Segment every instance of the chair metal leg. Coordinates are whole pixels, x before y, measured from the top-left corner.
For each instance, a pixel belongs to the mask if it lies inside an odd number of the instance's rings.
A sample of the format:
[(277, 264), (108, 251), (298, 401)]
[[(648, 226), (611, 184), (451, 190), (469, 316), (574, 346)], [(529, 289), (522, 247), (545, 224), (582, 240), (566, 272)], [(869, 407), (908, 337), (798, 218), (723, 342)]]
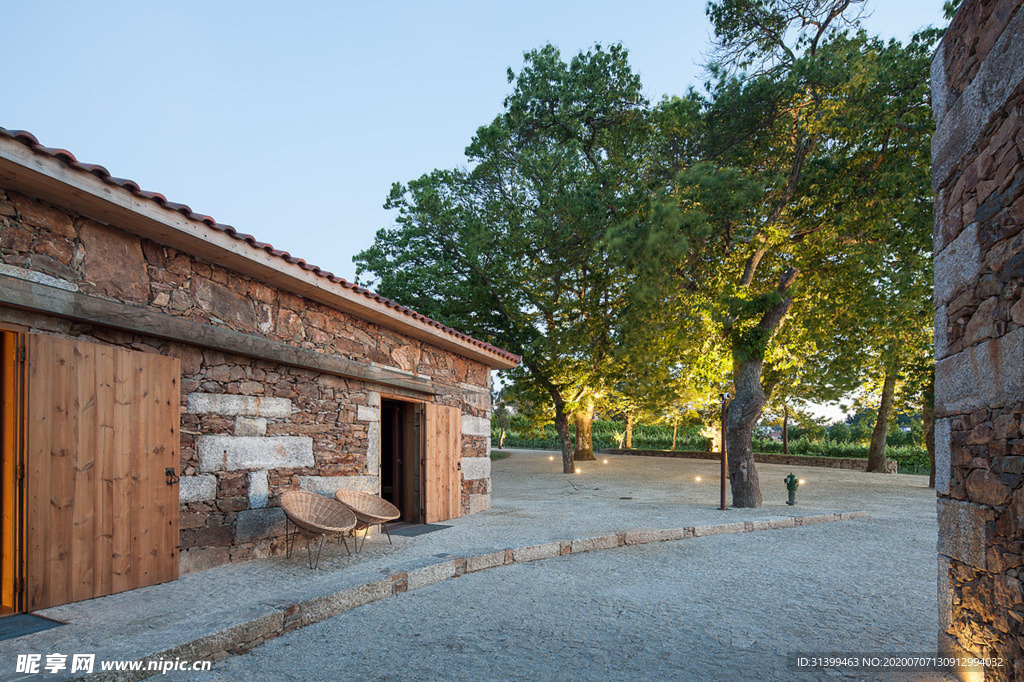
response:
[(286, 558), (290, 558), (292, 546), (291, 545), (292, 538), (294, 537), (294, 533), (290, 532), (291, 526), (292, 525), (290, 521), (286, 519)]
[(387, 527), (387, 523), (383, 523), (379, 525), (383, 529), (387, 536), (389, 541), (389, 544), (393, 545), (393, 543), (391, 539), (390, 533)]
[(318, 549), (315, 562), (313, 566), (314, 569), (318, 569), (319, 560), (321, 551), (324, 543), (326, 539), (326, 535), (321, 535), (319, 539)]
[(307, 550), (308, 561), (310, 569), (313, 569), (312, 555), (309, 542), (309, 531), (303, 528), (305, 537)]
[(345, 533), (344, 532), (339, 534), (341, 541), (344, 545), (348, 554), (348, 556), (351, 556), (351, 550), (350, 550), (345, 537)]

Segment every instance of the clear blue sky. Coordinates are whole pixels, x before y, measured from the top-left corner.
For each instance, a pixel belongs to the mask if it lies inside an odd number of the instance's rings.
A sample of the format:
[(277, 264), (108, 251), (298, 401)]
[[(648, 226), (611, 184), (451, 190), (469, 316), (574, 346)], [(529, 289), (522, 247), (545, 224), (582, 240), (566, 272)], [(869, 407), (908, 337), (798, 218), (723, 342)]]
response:
[[(406, 181), (438, 167), (458, 166), (474, 130), (498, 114), (507, 88), (506, 67), (519, 68), (523, 52), (552, 41), (568, 56), (595, 43), (624, 43), (652, 101), (703, 82), (701, 66), (711, 34), (701, 1), (647, 2), (520, 0), (510, 3), (458, 2), (208, 2), (0, 0), (5, 31), (0, 51), (4, 72), (0, 127), (33, 131), (44, 145), (67, 148), (82, 161), (105, 165), (114, 175), (129, 179), (352, 280), (352, 255), (371, 244), (375, 230), (392, 222), (382, 204), (393, 181)], [(867, 27), (873, 32), (902, 39), (928, 24), (942, 25), (941, 0), (869, 0)]]

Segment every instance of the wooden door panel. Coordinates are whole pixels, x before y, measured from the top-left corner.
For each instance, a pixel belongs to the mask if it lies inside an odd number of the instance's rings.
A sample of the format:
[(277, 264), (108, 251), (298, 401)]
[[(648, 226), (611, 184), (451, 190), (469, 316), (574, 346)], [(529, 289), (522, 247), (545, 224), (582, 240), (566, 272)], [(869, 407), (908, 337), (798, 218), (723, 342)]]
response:
[(19, 354), (21, 339), (18, 333), (0, 329), (0, 487), (0, 574), (0, 613), (8, 613), (21, 610), (22, 603), (18, 580), (21, 575), (22, 556), (21, 535), (21, 509), (22, 493), (19, 482), (23, 422), (22, 415), (22, 375)]
[(426, 523), (433, 523), (461, 516), (461, 411), (457, 408), (429, 403), (425, 405), (424, 482), (424, 507)]
[(178, 468), (179, 366), (178, 359), (35, 333), (29, 336), (28, 376), (27, 503), (27, 600), (30, 611), (176, 579), (178, 564), (178, 487), (166, 485), (165, 470)]

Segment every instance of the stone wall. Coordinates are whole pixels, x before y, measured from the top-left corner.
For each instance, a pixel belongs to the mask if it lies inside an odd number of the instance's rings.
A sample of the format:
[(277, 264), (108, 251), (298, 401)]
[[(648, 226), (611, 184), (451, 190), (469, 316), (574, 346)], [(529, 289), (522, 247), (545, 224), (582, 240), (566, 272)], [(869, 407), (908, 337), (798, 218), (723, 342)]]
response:
[[(754, 460), (759, 463), (793, 466), (802, 466), (867, 471), (868, 460), (857, 458), (841, 458), (773, 453), (754, 453)], [(707, 451), (675, 451), (620, 449), (602, 449), (600, 453), (621, 455), (648, 456), (694, 459), (720, 460), (720, 453)], [(886, 473), (898, 474), (898, 462), (894, 460), (886, 460)]]
[[(181, 555), (183, 572), (269, 554), (282, 548), (283, 515), (276, 501), (284, 490), (301, 489), (328, 494), (343, 486), (378, 492), (380, 452), (380, 385), (192, 346), (187, 339), (173, 342), (1, 307), (0, 320), (26, 326), (33, 330), (178, 357), (181, 361)], [(489, 370), (486, 366), (135, 235), (0, 187), (0, 273), (147, 308), (161, 313), (431, 378), (440, 393), (431, 400), (460, 408), (463, 415), (463, 513), (490, 508)], [(388, 394), (400, 396), (407, 392), (388, 387)]]
[(1020, 427), (1024, 408), (1024, 136), (1024, 13), (1021, 0), (967, 0), (958, 12), (932, 60), (932, 93), (937, 127), (932, 146), (936, 217), (934, 234), (936, 354), (936, 480), (939, 526), (938, 554), (939, 648), (943, 653), (1002, 658), (1006, 666), (978, 671), (960, 670), (962, 676), (997, 680), (1024, 679), (1024, 598), (1021, 579), (1024, 572), (1024, 438)]

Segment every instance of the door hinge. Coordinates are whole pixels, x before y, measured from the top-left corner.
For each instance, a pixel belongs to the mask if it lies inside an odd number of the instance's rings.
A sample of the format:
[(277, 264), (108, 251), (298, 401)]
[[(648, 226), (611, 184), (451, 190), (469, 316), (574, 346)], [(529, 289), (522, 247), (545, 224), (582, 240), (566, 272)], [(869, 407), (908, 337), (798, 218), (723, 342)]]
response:
[(16, 353), (16, 358), (19, 363), (24, 363), (26, 356), (26, 352), (24, 346), (18, 345)]
[(176, 473), (174, 468), (165, 468), (165, 474), (167, 478), (166, 483), (167, 486), (172, 486), (180, 481), (180, 477)]

